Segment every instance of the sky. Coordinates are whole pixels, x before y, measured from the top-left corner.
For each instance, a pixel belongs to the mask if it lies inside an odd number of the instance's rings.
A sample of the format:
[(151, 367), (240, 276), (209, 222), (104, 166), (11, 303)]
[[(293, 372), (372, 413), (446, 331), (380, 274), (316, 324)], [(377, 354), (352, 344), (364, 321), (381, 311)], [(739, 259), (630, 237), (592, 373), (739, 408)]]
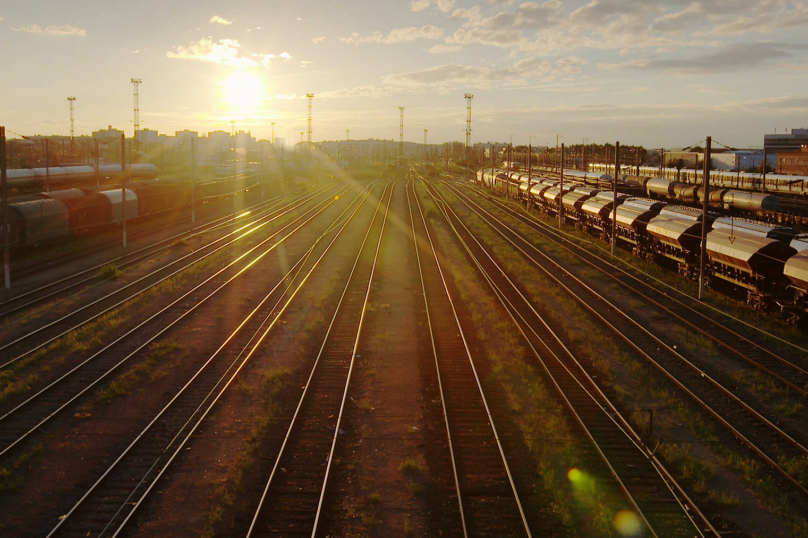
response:
[(4, 50), (0, 91), (0, 122), (13, 134), (70, 134), (68, 97), (74, 95), (76, 136), (111, 126), (133, 134), (133, 78), (140, 78), (140, 126), (168, 134), (187, 128), (204, 133), (217, 130), (246, 130), (258, 138), (270, 138), (274, 121), (275, 136), (296, 142), (307, 128), (308, 94), (313, 94), (313, 141), (353, 138), (399, 139), (399, 107), (404, 107), (405, 140), (430, 143), (465, 140), (466, 93), (472, 93), (472, 142), (496, 141), (540, 145), (615, 142), (656, 147), (683, 147), (697, 144), (710, 135), (720, 144), (733, 147), (762, 147), (764, 134), (808, 126), (808, 0), (557, 0), (530, 2), (515, 0), (312, 0), (308, 2), (175, 0), (102, 1), (4, 0), (0, 5), (0, 49)]

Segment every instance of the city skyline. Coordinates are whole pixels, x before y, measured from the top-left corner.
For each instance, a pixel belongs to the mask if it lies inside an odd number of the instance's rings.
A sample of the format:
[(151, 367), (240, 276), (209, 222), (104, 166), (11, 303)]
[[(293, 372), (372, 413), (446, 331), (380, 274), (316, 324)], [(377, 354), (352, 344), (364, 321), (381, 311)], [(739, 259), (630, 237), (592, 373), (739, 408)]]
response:
[(428, 128), (430, 144), (465, 139), (465, 93), (475, 94), (471, 142), (508, 141), (554, 146), (556, 135), (569, 144), (616, 141), (653, 147), (681, 147), (699, 143), (707, 135), (731, 147), (762, 146), (764, 134), (808, 126), (808, 98), (805, 94), (808, 2), (792, 0), (692, 2), (685, 0), (646, 2), (635, 0), (549, 1), (545, 2), (434, 0), (374, 3), (361, 0), (304, 7), (287, 3), (248, 1), (233, 7), (215, 2), (147, 2), (111, 7), (94, 0), (75, 5), (39, 0), (0, 7), (0, 43), (11, 52), (0, 108), (10, 135), (67, 134), (70, 128), (67, 97), (74, 95), (76, 136), (111, 126), (133, 136), (133, 89), (129, 79), (140, 78), (140, 128), (171, 134), (184, 128), (204, 133), (233, 127), (269, 140), (273, 121), (276, 136), (294, 142), (307, 127), (307, 93), (313, 93), (313, 140), (343, 140), (348, 128), (352, 138), (398, 139), (400, 105), (405, 107), (405, 141), (419, 142)]

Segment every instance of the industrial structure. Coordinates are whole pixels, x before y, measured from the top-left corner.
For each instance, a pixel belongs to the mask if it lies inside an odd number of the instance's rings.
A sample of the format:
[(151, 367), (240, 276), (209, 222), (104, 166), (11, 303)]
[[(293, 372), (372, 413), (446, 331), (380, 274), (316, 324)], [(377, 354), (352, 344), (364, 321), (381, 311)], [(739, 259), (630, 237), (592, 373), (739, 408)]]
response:
[(139, 86), (142, 81), (140, 78), (131, 78), (130, 81), (133, 85), (134, 95), (134, 136), (137, 141), (137, 133), (139, 130), (140, 123), (139, 120)]

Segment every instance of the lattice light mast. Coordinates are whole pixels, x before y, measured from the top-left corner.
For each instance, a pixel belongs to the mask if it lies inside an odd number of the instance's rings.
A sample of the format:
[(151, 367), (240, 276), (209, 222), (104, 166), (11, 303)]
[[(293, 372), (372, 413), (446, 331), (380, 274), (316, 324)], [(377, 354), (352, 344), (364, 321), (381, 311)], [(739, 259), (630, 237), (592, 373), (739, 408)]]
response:
[(70, 129), (71, 149), (71, 153), (73, 153), (74, 149), (74, 103), (77, 97), (73, 96), (69, 96), (67, 99), (69, 103), (70, 117)]
[(467, 93), (463, 96), (465, 97), (467, 103), (466, 128), (466, 145), (467, 169), (470, 174), (470, 139), (472, 130), (471, 126), (472, 118), (472, 101), (474, 97), (473, 94)]
[(315, 95), (310, 93), (306, 96), (308, 100), (308, 127), (307, 142), (311, 145), (312, 139), (312, 102)]
[(134, 93), (134, 137), (137, 142), (137, 134), (140, 125), (139, 120), (139, 86), (142, 81), (140, 78), (131, 78), (130, 81), (133, 85)]
[(401, 160), (403, 156), (403, 147), (404, 125), (404, 113), (405, 107), (399, 105), (400, 115), (400, 137), (398, 157), (399, 159), (398, 167), (401, 168)]

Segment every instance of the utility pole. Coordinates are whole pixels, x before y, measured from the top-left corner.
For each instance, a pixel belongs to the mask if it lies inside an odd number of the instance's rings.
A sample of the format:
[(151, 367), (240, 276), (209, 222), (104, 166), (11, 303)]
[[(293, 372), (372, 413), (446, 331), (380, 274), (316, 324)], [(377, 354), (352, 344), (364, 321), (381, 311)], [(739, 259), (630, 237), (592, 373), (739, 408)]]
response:
[(532, 168), (532, 134), (529, 138), (528, 155), (528, 187), (526, 199), (526, 204), (528, 211), (530, 208), (530, 194), (531, 190)]
[[(614, 257), (616, 250), (616, 222), (617, 200), (617, 172), (613, 177), (613, 208), (611, 242), (611, 253)], [(615, 146), (615, 170), (619, 170), (620, 164), (619, 152), (620, 146), (620, 142), (618, 141)]]
[(309, 148), (312, 141), (312, 102), (315, 94), (310, 93), (306, 95), (308, 102), (308, 133), (307, 140), (309, 144)]
[(195, 194), (196, 186), (195, 171), (196, 167), (195, 148), (195, 140), (192, 136), (191, 141), (191, 171), (192, 189), (191, 204), (192, 230), (195, 224)]
[(127, 176), (126, 172), (125, 141), (125, 134), (121, 134), (121, 162), (122, 184), (122, 234), (123, 248), (127, 248), (127, 209), (126, 204), (127, 200), (126, 183)]
[(471, 172), (470, 167), (470, 139), (472, 130), (471, 126), (472, 118), (472, 102), (474, 95), (470, 93), (465, 93), (464, 97), (467, 103), (466, 128), (466, 145), (467, 169), (469, 173)]
[(70, 117), (70, 132), (71, 144), (70, 148), (71, 150), (71, 154), (75, 153), (74, 152), (74, 103), (77, 97), (73, 96), (69, 96), (67, 99), (69, 103)]
[(140, 78), (131, 78), (129, 82), (133, 84), (134, 94), (134, 138), (137, 143), (138, 139), (137, 134), (140, 125), (139, 120), (139, 86), (142, 81)]
[(424, 160), (425, 164), (427, 160), (427, 135), (428, 129), (424, 129)]
[(712, 136), (706, 137), (706, 145), (704, 153), (703, 174), (703, 208), (701, 238), (699, 284), (699, 300), (703, 300), (705, 293), (705, 281), (707, 276), (705, 264), (706, 256), (706, 239), (708, 222), (709, 194), (709, 187), (711, 163), (711, 148)]
[(561, 199), (564, 193), (564, 165), (565, 149), (565, 145), (563, 142), (561, 145), (560, 176), (560, 192), (557, 198), (558, 204), (558, 213), (559, 229), (563, 223), (563, 204)]
[(763, 153), (763, 157), (762, 180), (762, 191), (766, 193), (766, 181), (767, 163), (768, 159), (767, 158), (768, 150), (764, 147)]
[(49, 139), (45, 138), (44, 141), (44, 150), (45, 156), (44, 154), (46, 169), (46, 192), (50, 192), (50, 172), (49, 149)]
[(10, 232), (8, 222), (7, 183), (6, 146), (6, 138), (5, 127), (0, 127), (0, 193), (2, 197), (2, 219), (4, 270), (5, 290), (11, 290), (10, 269), (9, 242)]
[(275, 142), (275, 127), (274, 129), (275, 122), (273, 122), (271, 123), (272, 129), (272, 144), (274, 148)]
[(401, 169), (401, 160), (403, 156), (403, 147), (404, 125), (404, 113), (405, 107), (399, 105), (400, 115), (400, 136), (398, 160), (398, 164), (397, 168)]

